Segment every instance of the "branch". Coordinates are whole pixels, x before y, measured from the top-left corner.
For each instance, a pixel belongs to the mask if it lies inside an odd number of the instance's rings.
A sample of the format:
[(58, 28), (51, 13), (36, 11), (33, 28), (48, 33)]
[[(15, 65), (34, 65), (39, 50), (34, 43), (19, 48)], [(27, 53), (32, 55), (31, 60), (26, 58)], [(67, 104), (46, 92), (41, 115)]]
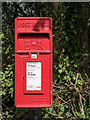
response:
[(75, 85), (77, 85), (77, 81), (78, 79), (79, 73), (77, 73)]
[(81, 94), (79, 94), (79, 106), (81, 114), (84, 115), (84, 111), (83, 106)]
[(70, 106), (69, 102), (73, 101), (73, 99), (69, 99), (68, 101), (58, 105), (53, 105), (53, 107), (58, 107), (65, 104), (69, 104)]
[(74, 113), (74, 108), (72, 104), (71, 105), (72, 111), (76, 119), (77, 117), (77, 116), (75, 112)]
[(9, 111), (13, 113), (12, 109), (11, 111), (10, 108), (8, 108), (5, 104), (2, 103)]
[(85, 102), (86, 100), (80, 93), (80, 90), (77, 90), (77, 88), (70, 80), (71, 86), (72, 84), (74, 88), (78, 94), (80, 94), (83, 99)]
[(53, 116), (57, 117), (61, 119), (63, 119), (65, 118), (59, 115), (55, 114), (54, 114), (50, 112), (45, 110), (45, 111)]
[(62, 100), (64, 103), (68, 103), (66, 101), (62, 99), (59, 95), (57, 95), (61, 101)]

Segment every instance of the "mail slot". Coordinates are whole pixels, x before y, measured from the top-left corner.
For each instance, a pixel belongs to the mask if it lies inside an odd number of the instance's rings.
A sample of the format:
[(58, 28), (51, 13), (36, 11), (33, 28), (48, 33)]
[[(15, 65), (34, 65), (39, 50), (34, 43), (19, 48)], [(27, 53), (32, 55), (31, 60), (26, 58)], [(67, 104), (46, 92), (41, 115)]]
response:
[(15, 106), (19, 108), (36, 108), (51, 107), (52, 105), (52, 93), (53, 95), (52, 88), (52, 18), (48, 17), (19, 17), (15, 19)]

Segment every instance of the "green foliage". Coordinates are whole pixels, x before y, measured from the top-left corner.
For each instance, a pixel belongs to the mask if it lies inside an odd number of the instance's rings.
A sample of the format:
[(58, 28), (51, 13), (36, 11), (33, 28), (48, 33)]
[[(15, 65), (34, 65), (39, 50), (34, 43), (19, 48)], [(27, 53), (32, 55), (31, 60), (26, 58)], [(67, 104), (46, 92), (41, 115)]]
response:
[(13, 84), (13, 75), (12, 66), (10, 65), (8, 65), (5, 71), (5, 74), (3, 71), (2, 74), (3, 74), (2, 79), (3, 77), (2, 83), (2, 87), (3, 89), (2, 94), (5, 95), (6, 95), (8, 91), (9, 94), (13, 94), (13, 89), (14, 91)]
[[(58, 12), (54, 10), (50, 11), (50, 14), (49, 14), (53, 19), (53, 35), (54, 49), (53, 47), (54, 55), (54, 71), (53, 98), (53, 105), (52, 110), (51, 112), (51, 108), (48, 109), (49, 112), (48, 113), (50, 116), (46, 118), (48, 118), (51, 116), (52, 116), (57, 119), (69, 119), (67, 118), (76, 119), (83, 119), (87, 118), (87, 115), (85, 113), (84, 104), (87, 103), (86, 107), (88, 110), (88, 97), (86, 97), (88, 92), (88, 90), (85, 91), (85, 89), (89, 87), (89, 82), (87, 81), (88, 77), (85, 70), (86, 69), (85, 64), (88, 63), (88, 54), (87, 49), (85, 45), (83, 47), (83, 42), (85, 41), (81, 41), (81, 39), (80, 34), (83, 38), (84, 37), (82, 31), (84, 32), (84, 29), (86, 25), (86, 22), (84, 21), (87, 21), (89, 17), (88, 13), (88, 11), (86, 16), (88, 16), (87, 18), (83, 16), (84, 15), (85, 5), (83, 8), (83, 4), (79, 4), (65, 3), (67, 4), (60, 3), (59, 6), (60, 6)], [(50, 8), (47, 8), (47, 10), (50, 10)], [(80, 98), (80, 96), (81, 94), (82, 98)], [(54, 114), (53, 112), (54, 110), (55, 112)], [(80, 103), (81, 105), (81, 106), (79, 105)], [(82, 106), (82, 111), (81, 109)], [(82, 13), (82, 17), (81, 16)]]
[(2, 33), (0, 33), (0, 40), (3, 38), (4, 34)]
[(14, 96), (14, 87), (15, 74), (14, 70), (15, 64), (14, 65), (15, 60), (14, 55), (14, 40), (15, 42), (14, 35), (14, 21), (17, 16), (31, 16), (52, 17), (53, 21), (53, 54), (54, 52), (53, 59), (54, 59), (53, 66), (53, 106), (50, 108), (44, 108), (42, 114), (43, 119), (64, 119), (68, 120), (85, 119), (89, 119), (89, 94), (88, 94), (90, 74), (89, 72), (90, 65), (89, 67), (90, 62), (89, 51), (90, 53), (88, 36), (89, 13), (88, 11), (89, 5), (88, 3), (55, 3), (48, 3), (41, 2), (43, 3), (4, 3), (2, 4), (3, 12), (3, 27), (2, 34), (0, 34), (0, 38), (2, 38), (2, 47), (3, 45), (2, 54), (3, 52), (2, 57), (3, 57), (2, 62), (2, 81), (3, 109), (3, 119), (7, 120), (12, 119), (25, 120), (29, 119), (29, 110), (17, 109), (14, 104), (15, 99)]

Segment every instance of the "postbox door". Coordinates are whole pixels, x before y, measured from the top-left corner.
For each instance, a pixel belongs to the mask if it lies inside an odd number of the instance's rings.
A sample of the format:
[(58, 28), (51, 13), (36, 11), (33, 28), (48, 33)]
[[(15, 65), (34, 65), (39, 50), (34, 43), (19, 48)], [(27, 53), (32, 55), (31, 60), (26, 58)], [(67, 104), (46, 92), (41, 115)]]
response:
[[(52, 62), (51, 64), (52, 58), (52, 53), (50, 54), (51, 53), (46, 54), (48, 53), (44, 54), (46, 53), (38, 53), (37, 59), (33, 59), (30, 57), (28, 56), (30, 55), (25, 55), (25, 58), (24, 56), (23, 58), (24, 55), (18, 55), (18, 60), (19, 58), (22, 59), (20, 63), (19, 61), (17, 68), (18, 67), (17, 69), (19, 70), (20, 76), (18, 76), (18, 84), (21, 86), (18, 88), (20, 92), (19, 93), (19, 97), (18, 100), (20, 105), (21, 103), (21, 107), (23, 103), (25, 106), (32, 107), (32, 104), (34, 104), (34, 107), (38, 106), (42, 107), (51, 106), (52, 102), (52, 73), (51, 75), (52, 71)], [(41, 89), (37, 90), (39, 89), (34, 90), (36, 89), (28, 90), (26, 89), (27, 85), (26, 84), (27, 80), (26, 82), (27, 77), (26, 79), (27, 70), (26, 72), (27, 67), (28, 63), (27, 65), (28, 61), (29, 63), (33, 62), (36, 63), (34, 62), (38, 63), (37, 67), (36, 65), (37, 68), (39, 64), (39, 66), (40, 67), (41, 67)], [(22, 64), (23, 66), (23, 71), (21, 68)], [(39, 74), (40, 72), (40, 68), (39, 69)], [(24, 78), (23, 80), (23, 76), (24, 74)], [(32, 83), (32, 82), (33, 81), (29, 82)], [(29, 81), (31, 80), (30, 78)], [(34, 80), (33, 78), (32, 80)], [(39, 77), (40, 79), (40, 76)], [(31, 85), (32, 87), (32, 84)]]

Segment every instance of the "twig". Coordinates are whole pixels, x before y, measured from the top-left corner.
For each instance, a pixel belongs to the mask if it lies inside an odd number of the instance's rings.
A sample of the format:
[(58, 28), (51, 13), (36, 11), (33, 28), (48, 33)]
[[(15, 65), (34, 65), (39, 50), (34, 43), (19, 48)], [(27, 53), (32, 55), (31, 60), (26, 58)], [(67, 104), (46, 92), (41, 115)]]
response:
[(53, 107), (57, 107), (62, 105), (65, 104), (69, 104), (70, 106), (69, 102), (73, 101), (73, 99), (69, 99), (68, 101), (58, 105), (54, 105)]
[(1, 102), (10, 96), (9, 94), (8, 96), (7, 96), (0, 101)]
[(77, 90), (76, 86), (71, 82), (71, 86), (72, 84), (77, 93), (79, 93), (83, 99), (83, 100), (87, 101), (86, 100), (80, 93), (80, 90)]
[[(62, 99), (59, 95), (57, 95), (59, 98), (61, 100), (65, 103), (67, 103), (66, 101)], [(69, 104), (70, 103), (68, 103), (68, 104)]]
[(85, 83), (85, 82), (82, 77), (80, 73), (80, 77), (83, 83)]
[(61, 119), (65, 118), (59, 115), (55, 114), (54, 114), (51, 112), (45, 110), (45, 111), (53, 116), (58, 117)]
[(61, 89), (60, 88), (62, 87), (53, 85), (53, 87)]
[(72, 111), (75, 117), (76, 119), (77, 117), (77, 116), (75, 112), (74, 111), (73, 105), (71, 104)]
[(78, 79), (79, 73), (77, 73), (75, 85), (77, 85), (77, 81)]
[(89, 79), (88, 75), (85, 73), (86, 77)]
[[(12, 118), (9, 114), (9, 117), (13, 119), (14, 120), (16, 119)], [(3, 111), (2, 114), (6, 115)], [(5, 116), (5, 118), (6, 118), (6, 117)]]
[(13, 113), (14, 112), (10, 110), (6, 105), (2, 103), (9, 111)]
[(81, 114), (84, 115), (84, 111), (83, 106), (81, 94), (79, 94), (79, 106)]
[(57, 95), (59, 93), (67, 91), (65, 90), (60, 90), (60, 91), (53, 93), (53, 95)]

